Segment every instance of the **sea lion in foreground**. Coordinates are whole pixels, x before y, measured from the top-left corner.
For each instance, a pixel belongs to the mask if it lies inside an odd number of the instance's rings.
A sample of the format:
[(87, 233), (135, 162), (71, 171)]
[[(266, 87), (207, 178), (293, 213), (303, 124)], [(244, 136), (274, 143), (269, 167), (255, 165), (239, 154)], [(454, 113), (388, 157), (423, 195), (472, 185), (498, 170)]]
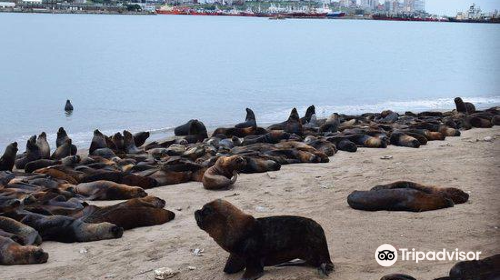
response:
[(256, 127), (257, 127), (255, 114), (254, 113), (250, 108), (246, 108), (246, 115), (245, 122), (240, 123), (235, 125), (236, 128)]
[(223, 272), (230, 273), (236, 273), (245, 269), (242, 280), (255, 280), (262, 276), (264, 272), (263, 267), (281, 264), (297, 259), (304, 260), (306, 264), (317, 268), (321, 274), (327, 275), (333, 270), (334, 266), (330, 258), (325, 235), (321, 226), (311, 219), (297, 216), (275, 216), (256, 219), (237, 208), (229, 202), (219, 199), (206, 204), (199, 210), (195, 211), (195, 218), (198, 226), (205, 231), (226, 251), (230, 254)]
[(413, 277), (408, 275), (402, 274), (389, 274), (391, 275), (386, 275), (381, 278), (380, 280), (417, 280)]
[(18, 150), (17, 146), (17, 142), (13, 142), (7, 146), (4, 153), (0, 159), (0, 171), (12, 171), (13, 168), (15, 163), (16, 155)]
[(41, 248), (34, 246), (23, 246), (15, 242), (10, 238), (0, 236), (0, 265), (16, 265), (33, 264), (37, 264), (46, 263), (48, 259), (48, 253), (44, 252)]
[(399, 181), (391, 184), (376, 186), (369, 191), (355, 191), (350, 194), (347, 199), (348, 204), (353, 208), (358, 210), (373, 211), (387, 210), (388, 211), (405, 211), (418, 212), (435, 210), (454, 206), (456, 204), (465, 203), (468, 199), (468, 194), (456, 188), (439, 188), (431, 186), (427, 186), (407, 181)]
[(456, 264), (451, 268), (448, 278), (444, 278), (442, 279), (455, 280), (496, 280), (500, 279), (500, 253), (492, 256), (485, 258), (481, 260), (463, 261)]
[(246, 163), (243, 157), (235, 155), (227, 157), (221, 157), (217, 160), (215, 164), (206, 170), (203, 176), (202, 182), (204, 187), (211, 190), (220, 189), (227, 189), (231, 185), (235, 183), (237, 178), (237, 173), (245, 167)]
[(71, 187), (75, 193), (82, 195), (86, 197), (90, 200), (118, 200), (135, 198), (147, 196), (147, 193), (141, 188), (113, 182), (101, 180), (87, 183), (81, 183), (73, 187)]
[(80, 242), (87, 242), (110, 239), (120, 238), (123, 234), (123, 228), (117, 226), (109, 223), (90, 224), (74, 218), (60, 215), (46, 216), (38, 214), (27, 214), (21, 221), (22, 223), (30, 226), (37, 230), (45, 241), (56, 241), (65, 243)]
[(464, 102), (460, 97), (456, 97), (454, 100), (456, 107), (457, 111), (461, 113), (465, 113), (470, 114), (474, 113), (476, 110), (475, 106), (472, 103), (468, 102)]

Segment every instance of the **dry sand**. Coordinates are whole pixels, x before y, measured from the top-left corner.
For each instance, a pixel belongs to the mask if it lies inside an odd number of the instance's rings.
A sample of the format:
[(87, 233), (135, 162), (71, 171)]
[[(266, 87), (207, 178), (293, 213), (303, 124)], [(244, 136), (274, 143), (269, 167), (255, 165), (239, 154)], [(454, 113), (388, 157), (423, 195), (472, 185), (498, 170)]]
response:
[[(336, 270), (329, 278), (337, 280), (378, 279), (385, 274), (398, 272), (410, 274), (419, 279), (429, 279), (446, 275), (455, 261), (425, 262), (417, 263), (399, 261), (390, 268), (379, 267), (374, 258), (375, 249), (386, 242), (398, 248), (415, 248), (422, 251), (460, 248), (465, 251), (482, 251), (482, 257), (500, 253), (500, 197), (499, 193), (500, 141), (500, 127), (489, 129), (474, 129), (463, 133), (462, 137), (450, 137), (445, 141), (433, 141), (418, 149), (390, 146), (386, 149), (361, 148), (355, 153), (338, 152), (328, 164), (299, 164), (284, 166), (277, 172), (259, 174), (241, 175), (233, 189), (225, 191), (206, 191), (200, 183), (193, 182), (148, 190), (149, 194), (166, 199), (166, 208), (176, 213), (176, 219), (164, 225), (126, 231), (122, 239), (76, 244), (44, 242), (42, 246), (50, 256), (47, 264), (39, 265), (1, 267), (0, 279), (154, 279), (153, 269), (166, 266), (181, 272), (171, 279), (238, 279), (242, 274), (224, 275), (222, 269), (228, 255), (204, 232), (197, 227), (192, 214), (206, 202), (218, 198), (224, 198), (257, 217), (286, 214), (306, 216), (315, 219), (325, 229), (330, 251)], [(393, 182), (397, 180), (410, 180), (426, 184), (459, 188), (471, 194), (469, 202), (451, 208), (421, 213), (397, 212), (367, 212), (350, 209), (346, 201), (347, 195), (354, 190), (366, 190), (377, 184)], [(291, 279), (318, 279), (317, 270), (305, 267), (268, 267), (262, 280)], [(203, 256), (196, 256), (190, 251), (196, 248), (204, 249)], [(487, 136), (493, 136), (493, 142), (482, 141)], [(379, 159), (385, 155), (393, 155), (391, 160)], [(95, 204), (110, 204), (110, 201)]]

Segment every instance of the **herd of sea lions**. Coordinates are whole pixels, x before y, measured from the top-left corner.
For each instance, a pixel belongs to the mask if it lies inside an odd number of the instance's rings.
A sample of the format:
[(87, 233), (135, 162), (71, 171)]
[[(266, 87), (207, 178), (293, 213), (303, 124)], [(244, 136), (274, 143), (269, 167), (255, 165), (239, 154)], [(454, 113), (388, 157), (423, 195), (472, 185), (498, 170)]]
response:
[[(25, 152), (19, 155), (16, 141), (7, 146), (0, 160), (0, 265), (45, 263), (49, 255), (37, 246), (48, 240), (63, 242), (85, 242), (122, 237), (124, 231), (133, 228), (163, 224), (175, 218), (175, 214), (165, 209), (165, 201), (157, 197), (148, 196), (145, 190), (156, 187), (193, 181), (201, 182), (206, 190), (222, 190), (230, 188), (236, 181), (239, 173), (256, 173), (279, 170), (283, 164), (304, 163), (326, 163), (337, 151), (354, 152), (360, 147), (385, 148), (389, 145), (417, 148), (429, 141), (443, 140), (447, 137), (460, 136), (460, 131), (474, 127), (487, 128), (500, 124), (500, 107), (477, 111), (474, 105), (456, 97), (456, 110), (446, 112), (398, 113), (388, 110), (382, 112), (357, 115), (334, 114), (323, 119), (317, 117), (314, 106), (310, 106), (302, 118), (294, 107), (286, 121), (264, 128), (258, 126), (255, 113), (247, 107), (245, 121), (232, 127), (217, 128), (210, 137), (203, 122), (194, 119), (174, 129), (175, 137), (165, 140), (146, 143), (150, 133), (144, 132), (133, 134), (126, 130), (109, 136), (96, 129), (87, 155), (80, 154), (63, 127), (57, 131), (56, 149), (50, 149), (45, 131), (28, 139)], [(262, 275), (264, 266), (282, 264), (300, 258), (308, 265), (317, 267), (321, 274), (328, 275), (333, 269), (324, 232), (321, 226), (311, 219), (294, 216), (281, 216), (255, 219), (224, 200), (215, 200), (194, 213), (198, 226), (209, 234), (220, 246), (231, 254), (224, 269), (228, 273), (235, 273), (246, 269), (242, 279), (257, 279)], [(421, 212), (449, 207), (468, 201), (468, 194), (456, 188), (442, 188), (411, 182), (401, 181), (390, 184), (377, 186), (368, 191), (356, 191), (347, 196), (347, 203), (354, 209), (369, 211), (406, 211)], [(100, 207), (88, 204), (91, 200), (126, 200), (115, 205)]]

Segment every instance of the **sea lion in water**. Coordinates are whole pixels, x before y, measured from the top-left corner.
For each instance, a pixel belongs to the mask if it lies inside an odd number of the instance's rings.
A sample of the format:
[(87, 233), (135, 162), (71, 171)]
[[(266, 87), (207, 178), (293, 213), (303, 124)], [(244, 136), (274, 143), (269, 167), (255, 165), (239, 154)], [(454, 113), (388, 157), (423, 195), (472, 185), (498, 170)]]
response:
[(114, 182), (101, 180), (87, 183), (81, 183), (73, 187), (73, 191), (77, 194), (82, 195), (86, 197), (90, 200), (114, 200), (129, 199), (133, 198), (144, 197), (148, 195), (142, 188), (138, 187), (131, 186), (123, 184), (119, 184)]
[(48, 259), (48, 253), (44, 252), (41, 248), (34, 246), (23, 246), (17, 243), (10, 238), (0, 236), (0, 265), (14, 265), (37, 264), (46, 263)]
[(17, 142), (13, 142), (7, 146), (1, 158), (0, 156), (0, 171), (12, 171), (13, 168), (15, 163), (16, 155), (18, 150), (17, 146)]
[(71, 104), (70, 100), (67, 100), (65, 106), (65, 111), (68, 112), (73, 111), (74, 109), (73, 105)]
[(387, 210), (390, 211), (409, 211), (418, 212), (434, 210), (451, 207), (455, 204), (465, 203), (468, 199), (469, 195), (461, 190), (456, 188), (440, 188), (432, 186), (427, 186), (412, 182), (404, 181), (399, 181), (390, 184), (374, 186), (370, 191), (355, 191), (350, 194), (347, 199), (348, 203), (352, 208), (360, 210), (371, 211)]
[(456, 97), (454, 100), (456, 107), (457, 111), (461, 113), (465, 113), (470, 114), (474, 113), (476, 110), (475, 106), (472, 103), (468, 102), (464, 102), (460, 97)]
[(36, 141), (36, 145), (37, 145), (40, 151), (41, 157), (43, 159), (49, 159), (50, 157), (50, 147), (47, 140), (45, 131), (44, 133), (43, 131), (38, 137)]
[(206, 204), (199, 210), (195, 211), (195, 218), (198, 226), (205, 231), (226, 251), (230, 254), (223, 272), (230, 273), (236, 273), (245, 269), (242, 279), (256, 279), (262, 276), (264, 272), (263, 267), (281, 264), (297, 259), (303, 259), (306, 264), (317, 268), (322, 274), (327, 275), (333, 270), (334, 266), (330, 258), (325, 235), (321, 226), (311, 219), (297, 216), (277, 216), (261, 218), (255, 218), (245, 213), (230, 203), (219, 199)]
[(37, 160), (41, 158), (41, 154), (39, 148), (36, 144), (36, 135), (33, 135), (27, 142), (26, 147), (26, 151), (23, 156), (15, 161), (16, 170), (17, 169), (24, 169), (25, 165), (30, 162)]
[(58, 215), (48, 216), (37, 214), (27, 214), (21, 221), (22, 223), (30, 226), (39, 232), (44, 241), (56, 241), (65, 243), (80, 242), (87, 242), (110, 239), (120, 238), (123, 234), (123, 228), (117, 226), (109, 223), (100, 223), (96, 224), (86, 223), (80, 220), (71, 217)]
[(17, 236), (21, 239), (22, 243), (19, 244), (23, 245), (39, 245), (42, 243), (42, 239), (36, 230), (11, 218), (0, 216), (0, 229), (6, 232), (8, 232)]
[(243, 169), (246, 164), (246, 162), (243, 157), (236, 155), (226, 157), (221, 157), (217, 160), (215, 164), (206, 170), (203, 176), (202, 182), (204, 187), (211, 190), (220, 189), (225, 189), (236, 182), (237, 176), (237, 172)]
[(256, 127), (257, 127), (255, 114), (254, 113), (250, 108), (246, 108), (246, 115), (245, 122), (240, 123), (235, 125), (236, 128)]

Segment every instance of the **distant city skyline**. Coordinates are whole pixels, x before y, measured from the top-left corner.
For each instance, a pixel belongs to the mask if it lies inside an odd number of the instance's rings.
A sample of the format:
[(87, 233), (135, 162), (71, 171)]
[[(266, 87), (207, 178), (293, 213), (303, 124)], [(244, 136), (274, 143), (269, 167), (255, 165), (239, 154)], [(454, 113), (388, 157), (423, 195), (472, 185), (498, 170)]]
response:
[(474, 3), (481, 8), (483, 12), (493, 12), (495, 9), (500, 10), (500, 0), (426, 0), (426, 12), (433, 14), (454, 16), (459, 11), (464, 11), (468, 10), (469, 6)]

